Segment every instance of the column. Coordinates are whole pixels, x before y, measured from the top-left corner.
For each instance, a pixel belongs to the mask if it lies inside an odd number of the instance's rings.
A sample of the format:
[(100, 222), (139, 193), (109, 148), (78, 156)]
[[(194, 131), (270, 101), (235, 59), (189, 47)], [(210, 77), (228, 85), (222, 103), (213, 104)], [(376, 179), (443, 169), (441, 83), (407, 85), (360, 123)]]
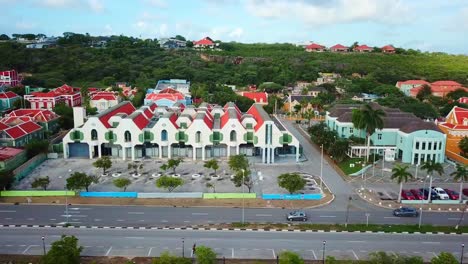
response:
[(122, 157), (125, 162), (126, 159), (126, 148), (124, 147), (122, 147)]
[(300, 152), (299, 151), (300, 145), (297, 145), (296, 148), (296, 162), (299, 162)]
[(205, 146), (203, 146), (202, 149), (202, 161), (206, 160), (205, 159), (205, 153), (206, 155), (205, 151), (206, 152), (205, 150)]
[(229, 145), (227, 145), (227, 157), (231, 156), (230, 155), (230, 152), (231, 146)]
[(193, 155), (193, 159), (195, 162), (196, 158), (197, 148), (195, 147), (193, 147), (193, 153), (192, 153)]
[(135, 159), (135, 147), (133, 146), (131, 147), (131, 151), (132, 161), (136, 160)]
[(262, 163), (265, 163), (265, 156), (266, 152), (265, 154), (266, 149), (264, 148), (262, 148)]
[(275, 148), (272, 148), (271, 151), (272, 155), (271, 153), (271, 162), (272, 164), (275, 163)]
[(68, 148), (68, 143), (65, 143), (64, 141), (63, 145), (63, 149), (64, 159), (67, 159), (69, 157)]
[(98, 147), (98, 157), (101, 158), (102, 156), (101, 144), (99, 144)]
[(94, 147), (90, 146), (89, 147), (89, 159), (92, 159), (93, 157), (93, 153)]
[(162, 149), (161, 145), (158, 145), (158, 154), (160, 160), (162, 157)]
[(240, 148), (239, 144), (237, 144), (236, 149), (236, 155), (239, 155), (240, 153)]
[(169, 143), (168, 148), (168, 157), (170, 160), (171, 156), (171, 146)]

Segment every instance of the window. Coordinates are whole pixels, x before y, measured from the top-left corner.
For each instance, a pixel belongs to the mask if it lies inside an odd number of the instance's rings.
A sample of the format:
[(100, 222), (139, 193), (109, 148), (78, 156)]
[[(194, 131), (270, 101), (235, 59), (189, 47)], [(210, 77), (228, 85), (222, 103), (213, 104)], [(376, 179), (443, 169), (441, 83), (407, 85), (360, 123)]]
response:
[(378, 140), (382, 140), (382, 134), (378, 134), (378, 136), (377, 134)]
[(439, 142), (439, 150), (443, 149), (442, 148), (442, 142)]
[(91, 130), (91, 139), (93, 140), (97, 140), (98, 138), (97, 130), (96, 129), (92, 129), (94, 130)]
[(424, 141), (422, 144), (422, 150), (425, 150), (426, 146), (426, 144)]
[(129, 131), (125, 131), (124, 136), (125, 142), (130, 142), (131, 140), (131, 133)]
[(345, 128), (346, 127), (342, 127), (342, 134), (344, 134)]
[(403, 143), (403, 139), (404, 138), (400, 137), (400, 143)]
[(419, 149), (419, 142), (416, 142), (416, 149)]
[(252, 123), (247, 123), (246, 126), (247, 129), (252, 129), (253, 125), (252, 127)]
[(431, 150), (432, 146), (432, 142), (429, 142), (428, 145), (428, 150)]
[(74, 132), (74, 139), (76, 140), (80, 140), (80, 131), (76, 130)]
[(181, 128), (186, 129), (187, 127), (187, 123), (183, 122), (180, 124), (180, 126)]
[(151, 139), (151, 133), (148, 131), (144, 131), (144, 140), (146, 141), (150, 141)]
[(167, 136), (168, 138), (167, 134), (167, 130), (162, 130), (161, 133), (161, 141), (167, 141)]
[(195, 141), (196, 143), (200, 143), (201, 141), (201, 132), (199, 131), (197, 131), (195, 135)]
[(354, 133), (354, 130), (351, 126), (349, 129), (349, 133), (352, 134)]
[(235, 142), (237, 139), (237, 134), (235, 130), (232, 130), (230, 133), (230, 140), (231, 142)]

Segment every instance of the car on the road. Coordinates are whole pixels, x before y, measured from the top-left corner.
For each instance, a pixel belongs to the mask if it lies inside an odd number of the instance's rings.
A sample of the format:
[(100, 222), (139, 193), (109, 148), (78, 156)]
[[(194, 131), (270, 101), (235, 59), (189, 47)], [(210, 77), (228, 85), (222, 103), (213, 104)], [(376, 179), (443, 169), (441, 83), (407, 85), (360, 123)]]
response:
[(416, 189), (412, 189), (410, 190), (413, 195), (415, 198), (415, 200), (426, 200), (427, 198), (427, 196), (423, 194), (424, 193), (420, 190)]
[(417, 209), (410, 207), (403, 207), (396, 209), (393, 211), (393, 215), (399, 217), (417, 217), (419, 214), (417, 210)]
[(448, 194), (445, 191), (445, 190), (439, 187), (432, 187), (434, 192), (435, 192), (438, 198), (438, 199), (443, 200), (448, 200), (450, 199)]
[(408, 190), (403, 189), (401, 192), (401, 198), (404, 200), (416, 200), (414, 195), (413, 194), (413, 193)]
[(307, 221), (307, 216), (305, 212), (301, 211), (292, 211), (294, 212), (290, 212), (287, 216), (287, 220), (290, 221)]
[(432, 188), (429, 193), (429, 188), (420, 188), (420, 192), (421, 190), (425, 196), (428, 197), (428, 196), (430, 192), (431, 198), (431, 200), (436, 200), (438, 199), (438, 195), (436, 193)]
[(453, 190), (449, 189), (444, 189), (448, 196), (449, 196), (450, 200), (458, 200), (460, 198), (460, 194), (457, 192)]

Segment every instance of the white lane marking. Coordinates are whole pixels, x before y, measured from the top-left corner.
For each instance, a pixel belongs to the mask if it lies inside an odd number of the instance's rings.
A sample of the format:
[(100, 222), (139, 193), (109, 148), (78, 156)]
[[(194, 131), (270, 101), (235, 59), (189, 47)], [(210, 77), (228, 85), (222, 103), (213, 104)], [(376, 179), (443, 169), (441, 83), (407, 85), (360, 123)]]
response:
[(192, 215), (208, 215), (208, 213), (192, 213)]
[(149, 251), (147, 255), (148, 257), (152, 255), (151, 254), (153, 247), (150, 247)]
[(3, 218), (6, 220), (12, 220), (12, 218)]
[(401, 219), (398, 217), (384, 217), (384, 219)]
[(232, 248), (232, 253), (231, 258), (232, 258), (236, 257), (234, 255), (234, 248)]
[(142, 215), (145, 213), (143, 212), (128, 212), (128, 214)]
[(274, 259), (276, 259), (276, 257), (275, 250), (273, 249), (271, 249), (273, 256)]
[(69, 208), (69, 210), (91, 210), (94, 208), (78, 208), (72, 207), (74, 208)]
[(166, 220), (161, 220), (161, 222), (165, 223), (169, 221)]
[(182, 222), (186, 223), (189, 223), (191, 221), (186, 220)]
[(315, 261), (316, 259), (317, 261), (317, 257), (314, 251), (315, 250), (310, 250), (312, 253)]
[(22, 253), (22, 254), (26, 254), (27, 251), (32, 247), (39, 246), (37, 245), (29, 245)]
[(355, 250), (351, 250), (351, 251), (356, 259), (357, 260), (359, 260), (359, 258), (355, 252), (353, 251)]
[(366, 241), (348, 241), (346, 242), (353, 243), (363, 243)]
[(54, 218), (52, 218), (48, 220), (54, 221), (57, 219)]
[(105, 256), (109, 256), (110, 253), (112, 249), (112, 245), (107, 251)]
[(13, 210), (0, 210), (0, 213), (14, 213), (17, 211)]
[(449, 220), (456, 220), (457, 221), (461, 219), (459, 218), (446, 218)]
[(125, 221), (122, 219), (117, 219), (116, 221), (121, 222)]
[(101, 221), (101, 219), (94, 219), (94, 221)]
[(21, 247), (25, 247), (27, 245), (18, 245)]
[(144, 237), (126, 237), (124, 238), (131, 239), (144, 239)]
[(146, 220), (139, 220), (139, 222), (144, 222)]
[(438, 255), (434, 252), (430, 252), (432, 253), (434, 257), (438, 257)]
[(7, 247), (12, 247), (14, 245), (4, 245)]
[(27, 218), (27, 220), (32, 221), (35, 219), (33, 218)]
[(272, 217), (272, 215), (270, 214), (257, 214), (254, 216), (261, 217)]
[(334, 218), (337, 216), (325, 215), (321, 216), (323, 215), (319, 216), (319, 217), (324, 218)]
[(422, 242), (422, 244), (440, 244), (440, 242)]
[(77, 217), (81, 218), (84, 218), (88, 216), (86, 215), (62, 215), (62, 217), (70, 217), (79, 218)]

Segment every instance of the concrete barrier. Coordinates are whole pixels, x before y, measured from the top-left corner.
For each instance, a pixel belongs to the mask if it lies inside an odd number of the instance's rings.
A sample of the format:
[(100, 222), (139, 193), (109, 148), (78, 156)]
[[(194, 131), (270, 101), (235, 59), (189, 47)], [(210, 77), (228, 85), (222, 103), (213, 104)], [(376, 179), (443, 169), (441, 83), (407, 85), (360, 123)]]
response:
[(404, 204), (428, 204), (428, 201), (426, 200), (401, 200), (401, 203)]
[(203, 197), (203, 193), (199, 192), (182, 192), (180, 193), (137, 193), (137, 198), (201, 198)]
[(319, 194), (263, 194), (262, 197), (265, 200), (318, 200), (322, 199), (322, 194), (318, 193)]
[(105, 198), (137, 198), (137, 192), (80, 192), (80, 196), (82, 197), (86, 197)]
[(432, 203), (435, 204), (461, 204), (459, 200), (433, 200)]
[(75, 196), (75, 192), (73, 191), (16, 191), (12, 190), (14, 191), (1, 191), (0, 194), (1, 197), (36, 197), (55, 196)]
[(245, 198), (250, 199), (257, 198), (256, 193), (243, 193), (245, 194), (239, 193), (203, 193), (203, 199), (240, 199)]

